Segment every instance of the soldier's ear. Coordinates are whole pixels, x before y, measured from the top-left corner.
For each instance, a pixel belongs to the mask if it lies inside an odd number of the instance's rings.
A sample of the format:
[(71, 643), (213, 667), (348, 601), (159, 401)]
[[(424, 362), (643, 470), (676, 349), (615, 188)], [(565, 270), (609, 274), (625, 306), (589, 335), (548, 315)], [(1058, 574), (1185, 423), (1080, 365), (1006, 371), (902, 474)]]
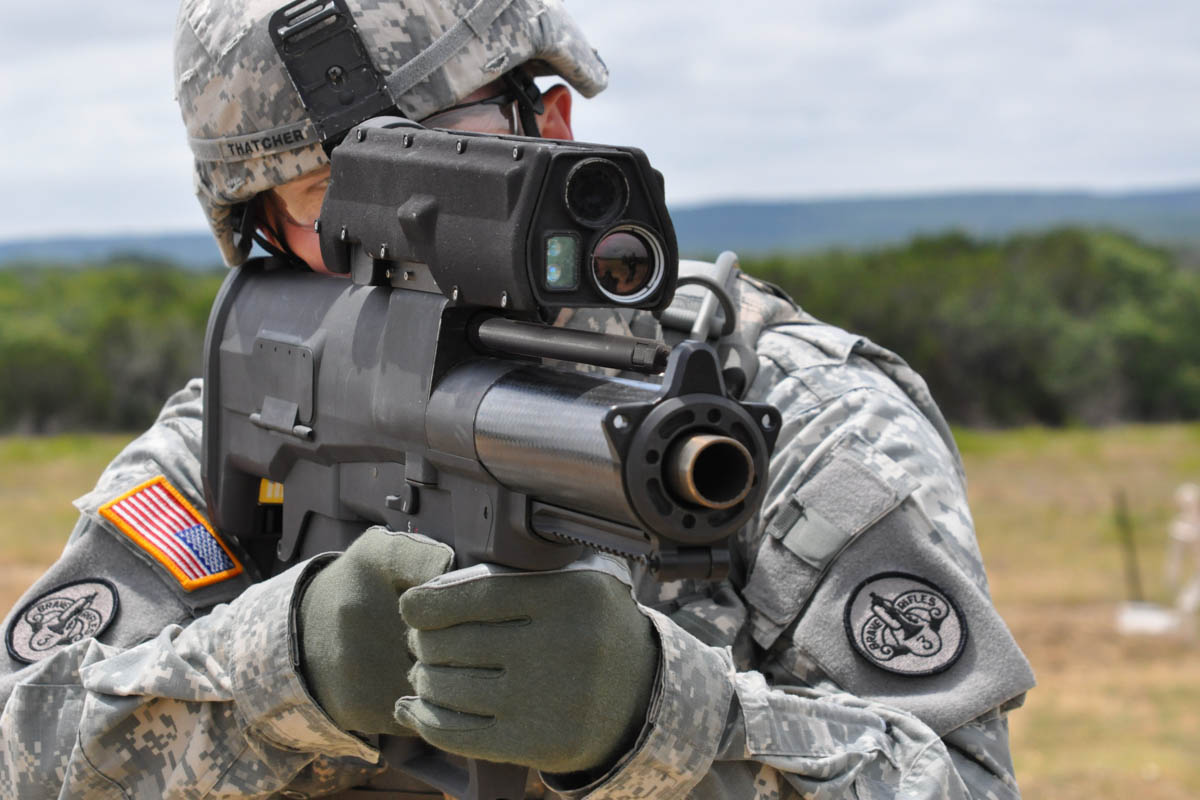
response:
[(543, 94), (544, 112), (538, 116), (538, 125), (540, 133), (543, 138), (573, 140), (573, 134), (571, 126), (571, 117), (572, 97), (570, 91), (565, 85), (560, 84), (553, 87)]

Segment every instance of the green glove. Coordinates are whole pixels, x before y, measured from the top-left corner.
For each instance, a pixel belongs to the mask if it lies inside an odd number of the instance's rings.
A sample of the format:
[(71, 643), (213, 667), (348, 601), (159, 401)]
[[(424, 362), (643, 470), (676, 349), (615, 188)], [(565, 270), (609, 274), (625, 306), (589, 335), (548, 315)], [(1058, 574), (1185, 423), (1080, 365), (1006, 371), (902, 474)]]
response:
[(417, 696), (399, 699), (395, 717), (437, 748), (469, 757), (528, 766), (552, 773), (594, 771), (612, 764), (633, 746), (646, 718), (659, 660), (657, 637), (648, 618), (640, 612), (628, 586), (612, 574), (619, 569), (610, 559), (591, 557), (561, 571), (518, 572), (487, 565), (456, 571), (403, 593), (400, 611), (411, 629), (408, 642), (418, 661), (409, 674)]
[(414, 693), (406, 675), (412, 664), (406, 641), (407, 629), (399, 613), (399, 596), (407, 589), (445, 572), (453, 562), (452, 548), (419, 535), (391, 532), (381, 527), (372, 527), (310, 581), (301, 598), (298, 623), (302, 654), (302, 672), (318, 703), (342, 730), (412, 736), (413, 732), (397, 723), (392, 713), (397, 698)]

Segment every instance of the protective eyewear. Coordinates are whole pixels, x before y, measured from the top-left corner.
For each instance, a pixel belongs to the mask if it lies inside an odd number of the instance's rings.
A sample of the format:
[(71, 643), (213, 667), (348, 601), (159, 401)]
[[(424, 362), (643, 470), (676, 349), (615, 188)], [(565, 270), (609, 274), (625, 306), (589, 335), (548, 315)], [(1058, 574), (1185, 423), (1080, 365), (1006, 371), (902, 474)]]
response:
[(490, 134), (522, 135), (521, 119), (517, 102), (506, 92), (495, 96), (454, 106), (420, 120), (420, 123), (426, 127)]
[[(540, 92), (530, 77), (519, 71), (513, 71), (504, 76), (506, 90), (493, 96), (456, 105), (419, 120), (424, 127), (488, 134), (540, 136), (535, 115), (544, 111)], [(273, 189), (267, 202), (273, 203), (282, 223), (310, 229), (319, 217), (329, 179), (327, 167), (324, 179), (293, 188), (285, 186)]]

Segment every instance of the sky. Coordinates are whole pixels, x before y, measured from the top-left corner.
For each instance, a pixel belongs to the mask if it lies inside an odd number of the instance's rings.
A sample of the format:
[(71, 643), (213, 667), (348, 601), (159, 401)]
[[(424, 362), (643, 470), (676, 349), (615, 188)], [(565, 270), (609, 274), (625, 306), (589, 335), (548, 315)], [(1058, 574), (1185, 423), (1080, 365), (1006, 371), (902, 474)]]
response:
[[(725, 199), (809, 198), (995, 189), (1075, 189), (1114, 191), (1200, 184), (1200, 2), (1193, 0), (877, 0), (566, 0), (569, 8), (611, 69), (610, 89), (593, 100), (576, 99), (575, 136), (588, 141), (639, 146), (665, 175), (669, 202), (678, 206)], [(166, 0), (122, 0), (118, 4), (62, 0), (56, 3), (6, 3), (0, 34), (0, 118), (7, 140), (0, 152), (0, 240), (79, 234), (202, 230), (204, 223), (191, 189), (190, 154), (173, 95), (171, 57), (175, 4)]]

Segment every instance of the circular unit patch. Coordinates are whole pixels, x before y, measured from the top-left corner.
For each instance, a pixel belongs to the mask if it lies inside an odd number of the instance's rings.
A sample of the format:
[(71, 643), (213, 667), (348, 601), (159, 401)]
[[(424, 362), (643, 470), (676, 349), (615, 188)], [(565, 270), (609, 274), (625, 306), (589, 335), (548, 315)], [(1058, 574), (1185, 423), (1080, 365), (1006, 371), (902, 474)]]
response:
[(907, 573), (889, 572), (875, 575), (862, 582), (854, 591), (845, 608), (846, 634), (859, 654), (877, 667), (897, 674), (913, 676), (934, 674), (949, 668), (961, 654), (967, 639), (967, 629), (964, 617), (950, 596), (929, 581)]
[(83, 639), (97, 636), (107, 628), (115, 618), (118, 610), (118, 598), (116, 588), (104, 579), (85, 579), (64, 584), (53, 589), (27, 604), (15, 615), (6, 632), (7, 652), (15, 659), (28, 663), (42, 660)]

